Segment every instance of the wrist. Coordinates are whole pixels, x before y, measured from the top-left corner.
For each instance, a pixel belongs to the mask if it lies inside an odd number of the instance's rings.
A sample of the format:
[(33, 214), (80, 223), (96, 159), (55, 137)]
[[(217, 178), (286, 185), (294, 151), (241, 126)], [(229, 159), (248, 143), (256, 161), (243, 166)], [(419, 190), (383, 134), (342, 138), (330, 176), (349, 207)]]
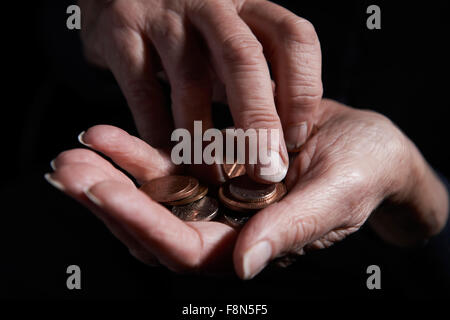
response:
[(445, 225), (448, 217), (449, 205), (448, 191), (441, 180), (426, 161), (420, 152), (412, 142), (410, 142), (412, 150), (412, 159), (411, 178), (409, 182), (408, 193), (405, 202), (412, 208), (411, 212), (423, 228), (423, 236), (428, 238), (439, 233)]
[(388, 242), (402, 246), (408, 246), (417, 244), (439, 233), (445, 225), (448, 217), (448, 196), (446, 188), (415, 146), (407, 137), (403, 136), (404, 142), (401, 159), (393, 170), (397, 178), (391, 185), (384, 201), (370, 217), (370, 224), (381, 237)]

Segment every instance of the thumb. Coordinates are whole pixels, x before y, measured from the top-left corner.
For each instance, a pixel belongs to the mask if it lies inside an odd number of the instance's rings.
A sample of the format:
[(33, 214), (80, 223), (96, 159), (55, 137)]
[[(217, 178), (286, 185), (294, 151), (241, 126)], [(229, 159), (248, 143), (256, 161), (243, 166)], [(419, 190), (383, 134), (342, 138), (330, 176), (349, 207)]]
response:
[[(341, 239), (357, 229), (348, 222), (352, 215), (351, 208), (359, 207), (350, 202), (352, 183), (345, 181), (339, 182), (340, 177), (332, 174), (317, 174), (316, 177), (305, 179), (296, 185), (282, 201), (264, 209), (249, 220), (240, 233), (235, 247), (233, 259), (237, 274), (244, 279), (251, 279), (263, 269), (273, 259), (291, 252), (298, 252), (307, 245), (313, 244), (313, 247), (323, 247)], [(317, 245), (318, 242), (326, 245)]]

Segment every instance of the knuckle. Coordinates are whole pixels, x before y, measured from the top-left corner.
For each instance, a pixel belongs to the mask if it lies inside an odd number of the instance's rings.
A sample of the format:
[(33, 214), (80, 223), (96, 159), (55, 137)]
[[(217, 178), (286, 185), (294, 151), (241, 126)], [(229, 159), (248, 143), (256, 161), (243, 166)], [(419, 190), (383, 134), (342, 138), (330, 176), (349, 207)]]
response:
[(290, 223), (293, 227), (291, 233), (291, 238), (290, 240), (293, 245), (303, 245), (313, 238), (317, 233), (318, 226), (318, 222), (315, 216), (311, 214), (311, 216), (299, 218), (295, 216), (292, 217)]
[(179, 43), (183, 36), (184, 30), (183, 23), (179, 15), (173, 11), (169, 10), (162, 12), (158, 22), (151, 23), (150, 27), (150, 36), (157, 41), (163, 41), (169, 45), (173, 45)]
[(239, 12), (240, 12), (242, 8), (245, 3), (246, 0), (232, 0), (232, 2), (234, 5), (238, 13)]
[(83, 23), (83, 27), (81, 30), (81, 39), (84, 46), (83, 53), (87, 61), (105, 67), (107, 66), (108, 52), (108, 46), (115, 43), (117, 34), (131, 30), (138, 30), (144, 16), (139, 9), (137, 5), (122, 1), (110, 1), (112, 3), (104, 4), (97, 14), (86, 17)]
[(125, 28), (133, 26), (136, 24), (140, 15), (137, 11), (135, 6), (125, 2), (121, 1), (114, 1), (110, 5), (106, 6), (99, 17), (99, 20), (103, 21), (111, 28)]
[(263, 56), (263, 50), (262, 46), (258, 40), (251, 35), (243, 34), (238, 34), (230, 37), (223, 42), (222, 49), (222, 54), (223, 60), (227, 63), (241, 65), (255, 65), (261, 63)]
[(330, 247), (333, 243), (324, 238), (321, 238), (305, 246), (305, 249), (308, 250), (317, 250), (324, 249)]
[(299, 91), (303, 93), (290, 97), (290, 102), (291, 108), (295, 110), (300, 109), (305, 110), (314, 110), (319, 104), (323, 94), (322, 84), (316, 86), (312, 85), (307, 87), (303, 86)]
[(305, 19), (299, 17), (292, 14), (288, 14), (283, 18), (281, 20), (279, 28), (287, 38), (295, 43), (314, 45), (318, 44), (318, 37), (315, 29), (312, 23)]
[(248, 109), (244, 111), (241, 111), (240, 116), (240, 124), (245, 128), (259, 128), (257, 129), (266, 128), (275, 128), (279, 127), (279, 120), (277, 115), (272, 113), (273, 112), (268, 112), (267, 108), (260, 108), (256, 109)]
[(208, 15), (208, 5), (207, 7), (208, 1), (200, 0), (194, 0), (187, 2), (188, 6), (187, 5), (187, 10), (191, 12), (193, 14), (200, 16)]
[(143, 80), (139, 79), (128, 78), (124, 80), (125, 94), (128, 100), (132, 103), (134, 107), (138, 107), (142, 105), (143, 108), (151, 97), (149, 88), (149, 84), (145, 83)]

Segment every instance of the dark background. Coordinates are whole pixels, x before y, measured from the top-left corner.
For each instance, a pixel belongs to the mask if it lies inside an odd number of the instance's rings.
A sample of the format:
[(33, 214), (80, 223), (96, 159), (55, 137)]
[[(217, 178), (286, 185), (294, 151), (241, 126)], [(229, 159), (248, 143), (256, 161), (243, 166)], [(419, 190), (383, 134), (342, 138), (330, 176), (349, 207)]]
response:
[[(43, 178), (44, 173), (50, 171), (49, 163), (60, 151), (79, 146), (76, 138), (78, 133), (95, 124), (113, 124), (135, 133), (130, 114), (114, 80), (109, 73), (91, 67), (83, 60), (78, 32), (66, 29), (66, 8), (74, 1), (15, 2), (2, 5), (3, 96), (1, 123), (2, 148), (0, 167), (3, 172), (1, 183), (2, 215), (0, 273), (0, 298), (53, 298), (76, 299), (97, 298), (150, 299), (152, 305), (202, 301), (225, 303), (244, 301), (289, 305), (310, 298), (322, 299), (449, 298), (449, 239), (444, 234), (436, 238), (425, 249), (406, 251), (386, 246), (366, 227), (330, 249), (309, 254), (287, 269), (270, 268), (252, 281), (244, 282), (232, 277), (207, 278), (193, 275), (176, 275), (162, 268), (148, 268), (132, 258), (125, 247), (118, 242), (96, 218), (80, 205), (48, 185)], [(409, 2), (325, 1), (277, 1), (314, 24), (322, 44), (324, 95), (355, 107), (373, 109), (387, 115), (414, 141), (432, 166), (446, 176), (450, 176), (448, 132), (448, 7), (444, 1)], [(382, 291), (369, 291), (366, 287), (366, 267), (372, 264), (380, 265), (382, 272)], [(82, 291), (66, 290), (66, 267), (72, 264), (80, 265), (82, 272)], [(366, 29), (366, 8), (371, 4), (379, 4), (382, 14), (382, 30)]]

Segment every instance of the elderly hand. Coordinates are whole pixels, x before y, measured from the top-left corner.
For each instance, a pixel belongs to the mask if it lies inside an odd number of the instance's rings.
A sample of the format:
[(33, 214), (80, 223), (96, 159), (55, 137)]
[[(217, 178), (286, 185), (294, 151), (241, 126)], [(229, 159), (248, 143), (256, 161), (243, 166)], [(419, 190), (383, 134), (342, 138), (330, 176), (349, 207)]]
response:
[[(319, 41), (312, 24), (276, 4), (263, 0), (101, 0), (79, 0), (83, 15), (82, 38), (88, 60), (112, 71), (126, 97), (140, 134), (146, 142), (158, 147), (166, 144), (174, 127), (191, 129), (195, 120), (202, 120), (204, 129), (212, 127), (211, 112), (211, 103), (213, 84), (216, 79), (224, 84), (235, 126), (242, 129), (276, 128), (285, 134), (272, 144), (279, 149), (271, 154), (275, 159), (271, 163), (278, 164), (274, 175), (266, 176), (249, 167), (248, 172), (254, 178), (269, 182), (278, 182), (285, 177), (289, 162), (286, 149), (297, 149), (305, 142), (313, 124), (313, 118), (322, 97), (321, 68), (321, 53)], [(164, 104), (165, 100), (156, 75), (162, 70), (168, 75), (172, 93), (172, 118)], [(272, 89), (272, 83), (267, 62), (271, 64), (276, 86), (276, 105)]]
[[(245, 279), (252, 278), (273, 259), (288, 253), (303, 253), (304, 249), (324, 248), (354, 232), (369, 218), (376, 232), (385, 240), (398, 245), (412, 245), (438, 233), (447, 219), (448, 201), (447, 192), (413, 144), (388, 119), (374, 112), (353, 109), (329, 100), (322, 100), (317, 120), (319, 129), (306, 143), (303, 149), (292, 162), (286, 180), (289, 192), (283, 200), (260, 211), (239, 231), (219, 222), (183, 222), (139, 190), (126, 176), (97, 154), (84, 148), (62, 152), (53, 163), (56, 172), (46, 176), (52, 184), (83, 203), (99, 216), (113, 233), (126, 244), (134, 256), (149, 264), (158, 262), (175, 271), (207, 271), (230, 267), (232, 261), (238, 275)], [(174, 173), (176, 169), (167, 155), (119, 129), (111, 126), (97, 126), (88, 130), (80, 139), (84, 144), (104, 154), (140, 181)], [(383, 201), (382, 210), (374, 212)]]

